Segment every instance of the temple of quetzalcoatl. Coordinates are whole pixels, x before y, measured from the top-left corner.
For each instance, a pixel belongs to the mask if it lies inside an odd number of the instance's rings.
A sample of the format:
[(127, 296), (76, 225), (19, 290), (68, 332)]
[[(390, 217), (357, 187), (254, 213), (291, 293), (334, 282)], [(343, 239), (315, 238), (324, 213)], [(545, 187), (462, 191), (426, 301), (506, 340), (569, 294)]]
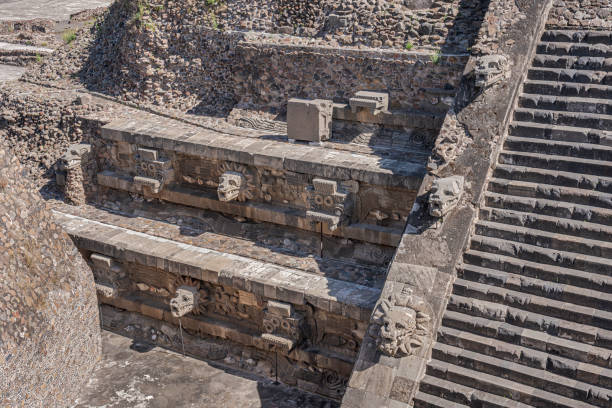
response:
[[(32, 153), (50, 139), (59, 141), (45, 156), (50, 183), (41, 189), (54, 215), (92, 269), (103, 329), (262, 378), (272, 379), (321, 396), (342, 407), (435, 408), (466, 407), (612, 407), (612, 5), (609, 0), (502, 0), (312, 1), (117, 1), (86, 27), (81, 35), (29, 70), (6, 100), (0, 126), (18, 153), (29, 163), (39, 159)], [(19, 133), (20, 123), (43, 133), (56, 124), (59, 130), (36, 145)], [(23, 110), (35, 103), (46, 116)]]

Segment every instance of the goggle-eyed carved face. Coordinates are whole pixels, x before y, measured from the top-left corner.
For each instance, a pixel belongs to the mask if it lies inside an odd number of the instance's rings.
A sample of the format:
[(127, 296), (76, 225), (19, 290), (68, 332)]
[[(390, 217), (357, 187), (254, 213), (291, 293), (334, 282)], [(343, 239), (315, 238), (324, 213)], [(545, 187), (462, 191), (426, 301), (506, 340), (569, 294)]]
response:
[(217, 189), (219, 201), (227, 202), (232, 201), (238, 198), (242, 189), (244, 181), (244, 177), (241, 173), (230, 171), (224, 173), (220, 176), (218, 190)]

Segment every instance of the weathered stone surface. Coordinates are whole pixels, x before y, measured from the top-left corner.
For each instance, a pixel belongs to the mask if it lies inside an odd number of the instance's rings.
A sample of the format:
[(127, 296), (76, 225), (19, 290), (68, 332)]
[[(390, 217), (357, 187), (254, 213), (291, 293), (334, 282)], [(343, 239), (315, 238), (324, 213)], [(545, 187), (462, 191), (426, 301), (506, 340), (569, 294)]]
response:
[(25, 172), (3, 143), (0, 147), (0, 268), (0, 286), (2, 290), (0, 298), (0, 404), (7, 406), (20, 406), (41, 407), (70, 405), (78, 395), (99, 357), (100, 345), (98, 311), (93, 277), (90, 270), (68, 237), (53, 220), (42, 199), (25, 176)]
[(332, 129), (332, 124), (333, 102), (325, 100), (306, 100), (295, 98), (288, 100), (287, 109), (287, 133), (289, 139), (312, 142), (317, 143), (330, 138)]

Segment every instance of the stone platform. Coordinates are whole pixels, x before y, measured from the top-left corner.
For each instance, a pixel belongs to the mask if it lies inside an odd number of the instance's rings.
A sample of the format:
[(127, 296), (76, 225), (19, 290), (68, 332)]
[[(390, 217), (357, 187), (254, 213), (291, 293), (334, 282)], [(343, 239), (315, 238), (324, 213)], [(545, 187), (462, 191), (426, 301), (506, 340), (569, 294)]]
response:
[(105, 407), (124, 408), (164, 408), (170, 406), (181, 408), (194, 407), (207, 408), (230, 407), (239, 406), (245, 408), (337, 408), (339, 403), (280, 384), (275, 383), (271, 380), (237, 371), (221, 361), (217, 363), (209, 363), (139, 341), (134, 340), (108, 331), (102, 331), (102, 360), (78, 399), (72, 408), (101, 408)]

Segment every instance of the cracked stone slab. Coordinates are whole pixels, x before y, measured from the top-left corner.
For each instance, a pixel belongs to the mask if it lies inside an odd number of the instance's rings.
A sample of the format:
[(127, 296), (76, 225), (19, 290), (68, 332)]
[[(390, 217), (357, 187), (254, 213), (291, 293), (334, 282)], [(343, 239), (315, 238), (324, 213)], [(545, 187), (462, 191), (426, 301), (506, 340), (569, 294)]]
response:
[(10, 81), (19, 79), (25, 72), (26, 69), (23, 67), (8, 65), (4, 65), (0, 64), (0, 82)]
[(111, 1), (107, 0), (0, 0), (0, 21), (15, 20), (27, 20), (39, 18), (57, 20), (68, 20), (71, 15), (81, 11), (110, 5)]

